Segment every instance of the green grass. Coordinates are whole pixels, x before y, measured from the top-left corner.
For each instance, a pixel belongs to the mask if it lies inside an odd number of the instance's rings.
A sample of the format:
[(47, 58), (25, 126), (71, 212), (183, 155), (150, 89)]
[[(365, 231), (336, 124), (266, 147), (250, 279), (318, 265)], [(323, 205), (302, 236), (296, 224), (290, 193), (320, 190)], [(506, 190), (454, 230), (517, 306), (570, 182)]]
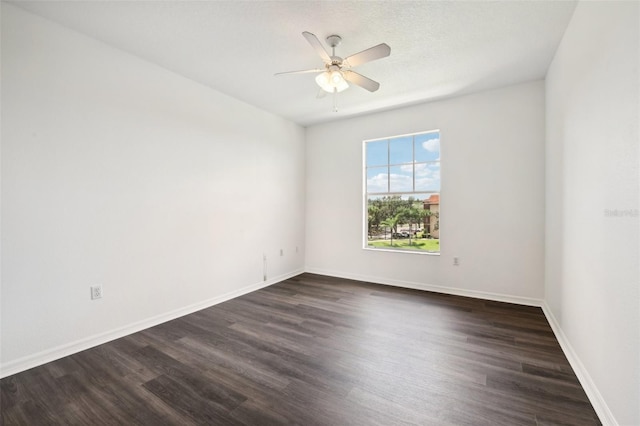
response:
[(411, 246), (409, 243), (409, 239), (394, 239), (392, 246), (390, 240), (374, 240), (368, 242), (368, 246), (372, 247), (401, 249), (412, 250), (420, 250), (430, 252), (440, 252), (439, 239), (411, 239)]

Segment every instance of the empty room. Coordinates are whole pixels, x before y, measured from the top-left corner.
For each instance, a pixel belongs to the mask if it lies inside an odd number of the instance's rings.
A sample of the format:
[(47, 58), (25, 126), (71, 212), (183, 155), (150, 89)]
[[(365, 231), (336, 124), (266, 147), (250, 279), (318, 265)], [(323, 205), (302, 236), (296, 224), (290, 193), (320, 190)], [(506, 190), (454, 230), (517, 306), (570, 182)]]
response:
[(117, 1), (1, 0), (0, 149), (0, 425), (640, 425), (640, 1)]

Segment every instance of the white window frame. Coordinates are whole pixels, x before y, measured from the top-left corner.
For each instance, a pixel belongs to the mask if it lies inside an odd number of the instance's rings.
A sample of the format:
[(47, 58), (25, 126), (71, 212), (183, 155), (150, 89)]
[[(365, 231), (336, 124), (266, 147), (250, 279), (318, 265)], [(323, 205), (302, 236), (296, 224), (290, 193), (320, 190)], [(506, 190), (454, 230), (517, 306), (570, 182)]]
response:
[[(412, 163), (413, 167), (412, 178), (412, 185), (413, 191), (391, 191), (391, 179), (387, 179), (387, 192), (367, 192), (367, 143), (372, 142), (376, 142), (385, 140), (389, 141), (396, 139), (428, 134), (438, 134), (439, 141), (441, 138), (441, 132), (439, 128), (431, 130), (364, 140), (362, 147), (363, 192), (363, 250), (382, 251), (398, 253), (419, 254), (435, 256), (439, 256), (441, 252), (441, 247), (439, 252), (431, 252), (424, 250), (387, 247), (389, 248), (373, 247), (368, 245), (369, 241), (368, 236), (368, 200), (370, 195), (377, 196), (405, 196), (431, 194), (437, 194), (441, 195), (441, 188), (442, 154), (440, 149), (440, 158), (436, 161), (419, 162), (418, 164), (429, 163), (438, 163), (440, 167), (440, 184), (438, 190), (419, 191), (415, 191), (415, 183), (416, 177), (415, 168), (416, 164), (415, 157), (415, 139), (412, 144)], [(405, 165), (408, 163), (391, 164), (390, 153), (388, 154), (387, 175), (390, 176), (391, 167)], [(372, 168), (379, 167), (385, 167), (384, 166), (372, 166)], [(387, 148), (390, 149), (390, 143)], [(440, 215), (437, 220), (440, 221)], [(438, 231), (442, 228), (440, 225)]]

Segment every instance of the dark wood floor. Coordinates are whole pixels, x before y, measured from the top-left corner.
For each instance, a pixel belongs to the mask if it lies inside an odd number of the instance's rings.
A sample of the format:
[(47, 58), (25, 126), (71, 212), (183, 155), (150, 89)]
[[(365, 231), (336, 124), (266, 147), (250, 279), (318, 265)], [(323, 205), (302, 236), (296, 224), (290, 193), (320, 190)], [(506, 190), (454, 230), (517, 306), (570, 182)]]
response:
[(1, 380), (2, 423), (6, 425), (134, 425), (238, 424), (243, 425), (295, 424), (306, 425), (545, 425), (558, 424), (583, 425), (601, 424), (539, 308), (388, 287), (308, 274), (304, 274), (278, 284), (161, 325)]

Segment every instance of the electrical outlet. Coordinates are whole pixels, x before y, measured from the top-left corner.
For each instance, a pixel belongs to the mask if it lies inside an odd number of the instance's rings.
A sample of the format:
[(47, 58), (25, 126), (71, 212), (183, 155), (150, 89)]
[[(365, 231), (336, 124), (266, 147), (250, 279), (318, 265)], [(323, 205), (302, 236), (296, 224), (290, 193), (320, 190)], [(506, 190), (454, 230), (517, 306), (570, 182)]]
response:
[(280, 256), (283, 256), (284, 254), (283, 249), (280, 249)]
[(459, 263), (459, 258), (457, 257), (453, 257), (453, 265), (455, 266), (459, 266), (460, 262)]
[(297, 245), (295, 249), (296, 251), (297, 254), (299, 252), (299, 248)]
[(102, 298), (103, 294), (102, 286), (100, 285), (95, 285), (97, 286), (92, 286), (90, 287), (91, 291), (91, 299), (93, 300)]

